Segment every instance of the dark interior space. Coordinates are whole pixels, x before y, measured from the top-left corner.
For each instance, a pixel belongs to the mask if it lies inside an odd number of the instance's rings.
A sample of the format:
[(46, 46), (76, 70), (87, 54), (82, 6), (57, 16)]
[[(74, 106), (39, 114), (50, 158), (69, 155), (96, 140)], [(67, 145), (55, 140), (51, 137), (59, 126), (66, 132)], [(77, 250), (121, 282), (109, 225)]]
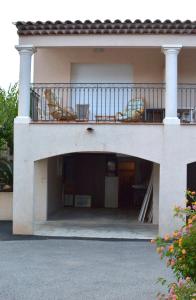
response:
[(93, 199), (92, 203), (92, 207), (104, 207), (104, 195), (105, 163), (105, 156), (98, 154), (73, 154), (64, 158), (64, 175), (65, 195), (70, 193), (74, 195), (91, 195), (92, 199)]
[(187, 165), (187, 189), (192, 191), (196, 191), (196, 162), (194, 162)]
[(73, 153), (75, 154), (65, 155), (63, 161), (63, 190), (65, 207), (76, 207), (76, 199), (85, 200), (86, 198), (90, 199), (88, 203), (81, 204), (81, 206), (95, 208), (103, 208), (140, 209), (146, 190), (152, 169), (152, 163), (148, 161), (134, 157), (124, 155), (109, 153)]

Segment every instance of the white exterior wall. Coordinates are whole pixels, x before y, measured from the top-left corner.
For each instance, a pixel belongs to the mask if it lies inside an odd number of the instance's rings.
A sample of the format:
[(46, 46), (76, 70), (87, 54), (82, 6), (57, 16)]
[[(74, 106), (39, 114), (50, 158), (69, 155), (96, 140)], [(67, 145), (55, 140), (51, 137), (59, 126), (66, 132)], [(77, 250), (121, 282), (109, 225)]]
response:
[[(14, 209), (13, 224), (15, 233), (33, 233), (34, 189), (33, 191), (34, 179), (34, 162), (45, 158), (68, 153), (77, 152), (99, 151), (104, 152), (116, 152), (138, 157), (152, 161), (160, 165), (160, 181), (159, 204), (159, 232), (163, 234), (175, 228), (176, 224), (172, 216), (172, 212), (174, 205), (185, 205), (184, 198), (184, 193), (186, 189), (186, 164), (196, 160), (195, 150), (196, 146), (196, 135), (195, 126), (179, 125), (120, 125), (105, 125), (99, 124), (95, 125), (79, 124), (15, 124), (15, 154), (16, 160), (15, 164), (14, 201)], [(90, 126), (95, 130), (89, 133), (86, 128)], [(191, 147), (187, 147), (191, 141)]]
[(34, 220), (37, 221), (46, 221), (47, 219), (47, 210), (48, 204), (47, 206), (48, 196), (48, 161), (49, 160), (45, 159), (43, 160), (35, 161), (34, 168)]
[(126, 34), (102, 35), (104, 34), (80, 35), (63, 35), (27, 36), (22, 36), (18, 39), (20, 44), (28, 45), (32, 44), (37, 47), (116, 47), (114, 48), (123, 47), (159, 47), (164, 44), (180, 44), (184, 47), (196, 47), (196, 38), (194, 35), (176, 34), (132, 34), (128, 35)]
[(48, 188), (47, 186), (48, 194), (48, 202), (47, 213), (48, 217), (53, 213), (59, 210), (59, 209), (63, 207), (62, 194), (62, 161), (60, 157), (52, 157), (48, 159)]
[[(133, 82), (144, 83), (158, 83), (166, 81), (164, 73), (165, 69), (165, 60), (164, 55), (161, 51), (161, 47), (159, 48), (105, 48), (103, 52), (97, 52), (92, 48), (38, 48), (38, 49), (35, 55), (34, 64), (34, 82), (51, 83), (64, 83), (70, 81), (71, 67), (71, 63), (103, 63), (110, 64), (114, 63), (129, 64), (133, 65)], [(196, 49), (192, 48), (182, 48), (178, 56), (178, 79), (180, 83), (196, 83)]]
[[(48, 169), (45, 159), (58, 155), (76, 152), (100, 151), (121, 153), (153, 161), (159, 178), (154, 178), (154, 186), (158, 189), (154, 189), (154, 212), (159, 210), (159, 220), (154, 218), (153, 223), (159, 222), (159, 233), (163, 234), (175, 228), (177, 224), (172, 215), (174, 205), (185, 205), (184, 198), (184, 193), (186, 189), (186, 168), (187, 164), (196, 160), (196, 135), (195, 126), (185, 125), (165, 125), (113, 124), (109, 125), (97, 124), (92, 125), (82, 124), (35, 124), (23, 123), (20, 119), (15, 124), (15, 157), (14, 180), (13, 223), (14, 233), (32, 234), (35, 216), (45, 219), (44, 210), (46, 206), (46, 196), (48, 192), (46, 185), (46, 176)], [(28, 36), (20, 38), (20, 45), (34, 45), (38, 50), (35, 59), (35, 67), (34, 82), (51, 83), (57, 82), (61, 83), (70, 81), (71, 63), (130, 63), (133, 67), (133, 82), (164, 82), (165, 57), (161, 52), (161, 45), (181, 45), (190, 49), (183, 49), (179, 55), (179, 67), (178, 76), (179, 82), (188, 83), (196, 83), (196, 51), (190, 47), (196, 47), (196, 38), (186, 35), (114, 35), (70, 36)], [(40, 184), (39, 179), (43, 184), (43, 193), (38, 197), (37, 186), (39, 191)], [(35, 200), (39, 198), (42, 203), (42, 211), (38, 214), (39, 206)], [(106, 47), (102, 53), (94, 51), (94, 47)], [(95, 129), (92, 133), (87, 132), (86, 128), (91, 126)], [(38, 170), (42, 164), (42, 171)], [(23, 89), (27, 87), (24, 83)], [(160, 199), (158, 204), (156, 198)]]
[(71, 67), (71, 63), (79, 63), (83, 64), (87, 63), (92, 64), (130, 64), (133, 68), (133, 78), (130, 78), (131, 81), (141, 83), (145, 82), (150, 83), (154, 82), (161, 83), (164, 79), (164, 56), (161, 52), (161, 49), (139, 48), (138, 49), (132, 48), (123, 48), (119, 49), (111, 48), (106, 48), (99, 52), (92, 48), (39, 48), (35, 54), (34, 67), (34, 82), (45, 83), (64, 83), (70, 81)]

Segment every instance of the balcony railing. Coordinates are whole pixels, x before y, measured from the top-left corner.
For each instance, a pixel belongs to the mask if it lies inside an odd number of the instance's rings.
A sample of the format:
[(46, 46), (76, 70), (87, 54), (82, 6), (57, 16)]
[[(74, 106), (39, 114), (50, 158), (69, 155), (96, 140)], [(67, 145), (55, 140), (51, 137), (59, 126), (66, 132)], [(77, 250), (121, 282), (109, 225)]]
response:
[[(82, 83), (80, 84), (70, 83), (68, 84), (33, 84), (31, 88), (31, 116), (33, 121), (47, 121), (92, 122), (115, 122), (119, 123), (124, 122), (143, 122), (152, 123), (156, 122), (161, 123), (165, 114), (165, 88), (164, 84), (152, 84), (148, 83), (142, 84), (112, 83)], [(179, 85), (178, 90), (178, 114), (182, 122), (195, 122), (196, 94), (196, 85), (189, 85)]]

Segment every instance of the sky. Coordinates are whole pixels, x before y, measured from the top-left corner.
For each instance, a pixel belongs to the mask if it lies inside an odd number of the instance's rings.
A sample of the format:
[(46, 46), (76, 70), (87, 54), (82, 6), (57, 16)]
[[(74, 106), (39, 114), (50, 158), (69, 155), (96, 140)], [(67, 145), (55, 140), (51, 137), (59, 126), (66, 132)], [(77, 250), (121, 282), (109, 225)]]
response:
[(1, 39), (0, 48), (0, 87), (7, 89), (9, 85), (18, 81), (19, 73), (19, 56), (14, 46), (18, 44), (18, 40), (16, 28), (12, 23), (20, 20), (21, 21), (45, 21), (49, 20), (53, 21), (58, 20), (64, 21), (69, 20), (73, 21), (78, 19), (83, 21), (87, 19), (93, 20), (98, 19), (103, 20), (108, 19), (112, 20), (119, 19), (123, 20), (128, 19), (134, 20), (139, 19), (143, 20), (148, 19), (154, 20), (158, 19), (162, 20), (169, 19), (173, 20), (178, 19), (184, 20), (189, 19), (195, 22), (196, 18), (196, 0), (133, 0), (63, 0), (7, 0), (1, 0), (0, 17), (0, 35)]

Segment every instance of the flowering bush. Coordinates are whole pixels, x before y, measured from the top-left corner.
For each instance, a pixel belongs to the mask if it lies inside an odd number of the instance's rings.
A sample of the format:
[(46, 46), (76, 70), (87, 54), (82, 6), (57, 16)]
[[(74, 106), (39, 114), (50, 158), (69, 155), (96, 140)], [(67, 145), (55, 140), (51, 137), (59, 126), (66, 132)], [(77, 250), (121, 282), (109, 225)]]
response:
[[(158, 300), (195, 300), (196, 298), (196, 286), (193, 282), (188, 276), (186, 280), (184, 280), (180, 279), (177, 283), (172, 283), (168, 285), (169, 291), (168, 295), (158, 293)], [(166, 282), (167, 281), (161, 278), (158, 280), (164, 285)]]
[[(171, 234), (166, 234), (164, 238), (158, 237), (151, 242), (157, 244), (157, 251), (159, 254), (161, 259), (166, 258), (167, 266), (171, 268), (176, 276), (178, 282), (169, 285), (169, 293), (167, 296), (159, 294), (159, 299), (188, 300), (196, 300), (196, 192), (187, 191), (187, 198), (186, 200), (187, 204), (186, 208), (175, 207), (175, 215), (183, 220), (185, 225)], [(163, 285), (166, 281), (164, 279), (160, 279)]]

